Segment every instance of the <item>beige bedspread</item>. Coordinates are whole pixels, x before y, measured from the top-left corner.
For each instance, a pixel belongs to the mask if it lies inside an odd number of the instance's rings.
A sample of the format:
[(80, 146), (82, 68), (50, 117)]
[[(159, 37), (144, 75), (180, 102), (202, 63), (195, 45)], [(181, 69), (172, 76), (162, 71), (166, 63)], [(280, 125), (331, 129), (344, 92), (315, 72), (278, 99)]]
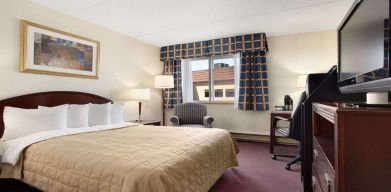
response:
[(125, 128), (66, 136), (51, 139), (34, 144), (25, 149), (22, 162), (23, 169), (13, 171), (22, 171), (22, 181), (45, 191), (81, 191), (88, 192), (107, 191), (114, 192), (137, 191), (144, 192), (151, 191), (155, 192), (162, 191), (172, 192), (197, 191), (208, 191), (222, 174), (226, 168), (237, 166), (235, 143), (227, 131), (219, 129), (210, 129), (188, 128), (144, 126), (135, 126)]

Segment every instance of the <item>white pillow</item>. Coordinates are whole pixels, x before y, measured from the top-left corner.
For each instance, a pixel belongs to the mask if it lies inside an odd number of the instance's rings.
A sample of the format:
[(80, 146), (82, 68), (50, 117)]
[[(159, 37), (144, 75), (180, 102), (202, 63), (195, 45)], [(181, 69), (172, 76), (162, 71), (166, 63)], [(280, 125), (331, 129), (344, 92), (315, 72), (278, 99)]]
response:
[(4, 141), (2, 140), (0, 140), (0, 156), (2, 156), (3, 155), (5, 151), (4, 146)]
[(92, 126), (101, 125), (105, 125), (110, 124), (110, 113), (111, 103), (107, 103), (105, 104), (89, 104), (89, 125)]
[[(79, 105), (75, 104), (71, 104), (71, 105), (66, 104), (64, 105), (59, 105), (62, 106), (66, 106), (68, 107), (67, 114), (67, 127), (70, 128), (74, 128), (87, 127), (89, 126), (88, 121), (89, 104)], [(51, 107), (42, 106), (38, 106), (38, 109), (43, 108), (49, 108)], [(54, 107), (58, 107), (60, 106), (56, 106)]]
[(115, 102), (111, 105), (111, 110), (110, 115), (111, 121), (109, 122), (114, 123), (120, 123), (124, 122), (123, 117), (123, 104)]
[(2, 139), (5, 140), (12, 139), (29, 135), (35, 133), (43, 131), (51, 130), (62, 129), (67, 127), (67, 105), (60, 106), (51, 108), (29, 109), (25, 109), (10, 107), (5, 107), (3, 115), (5, 128), (4, 133)]
[(87, 104), (83, 105), (69, 105), (68, 114), (67, 124), (68, 128), (73, 128), (88, 127), (89, 125), (89, 105)]

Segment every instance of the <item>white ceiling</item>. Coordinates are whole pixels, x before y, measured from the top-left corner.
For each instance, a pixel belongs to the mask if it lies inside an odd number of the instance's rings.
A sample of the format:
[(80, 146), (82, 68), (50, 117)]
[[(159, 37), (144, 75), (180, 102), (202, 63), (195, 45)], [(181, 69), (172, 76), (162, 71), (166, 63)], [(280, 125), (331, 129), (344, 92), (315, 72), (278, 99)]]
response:
[(261, 32), (266, 32), (268, 36), (275, 36), (301, 33), (336, 29), (354, 0), (30, 0), (34, 2), (58, 11), (130, 36), (157, 46), (161, 46), (237, 35)]

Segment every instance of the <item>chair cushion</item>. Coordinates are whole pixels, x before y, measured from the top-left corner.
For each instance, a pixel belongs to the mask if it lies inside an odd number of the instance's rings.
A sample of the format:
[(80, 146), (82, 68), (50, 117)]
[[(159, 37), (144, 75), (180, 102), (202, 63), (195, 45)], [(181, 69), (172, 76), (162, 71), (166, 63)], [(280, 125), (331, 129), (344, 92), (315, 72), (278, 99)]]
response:
[(178, 125), (178, 127), (184, 127), (199, 128), (207, 128), (203, 125), (197, 124), (181, 124), (183, 125)]

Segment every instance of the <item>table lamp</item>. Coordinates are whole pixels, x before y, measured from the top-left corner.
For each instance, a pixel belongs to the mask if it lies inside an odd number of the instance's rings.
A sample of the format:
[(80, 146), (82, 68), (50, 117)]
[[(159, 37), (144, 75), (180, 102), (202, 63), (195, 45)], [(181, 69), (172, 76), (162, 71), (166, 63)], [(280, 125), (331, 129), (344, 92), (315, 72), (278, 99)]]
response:
[(151, 92), (149, 88), (144, 88), (146, 89), (131, 89), (130, 91), (129, 98), (130, 100), (137, 101), (139, 105), (139, 116), (137, 122), (141, 122), (143, 121), (141, 117), (142, 102), (150, 100), (151, 94)]
[(165, 113), (164, 98), (165, 100), (164, 93), (164, 89), (170, 88), (174, 88), (174, 79), (173, 75), (157, 75), (154, 80), (155, 88), (159, 88), (162, 89), (162, 99), (163, 117), (163, 125), (165, 125)]

